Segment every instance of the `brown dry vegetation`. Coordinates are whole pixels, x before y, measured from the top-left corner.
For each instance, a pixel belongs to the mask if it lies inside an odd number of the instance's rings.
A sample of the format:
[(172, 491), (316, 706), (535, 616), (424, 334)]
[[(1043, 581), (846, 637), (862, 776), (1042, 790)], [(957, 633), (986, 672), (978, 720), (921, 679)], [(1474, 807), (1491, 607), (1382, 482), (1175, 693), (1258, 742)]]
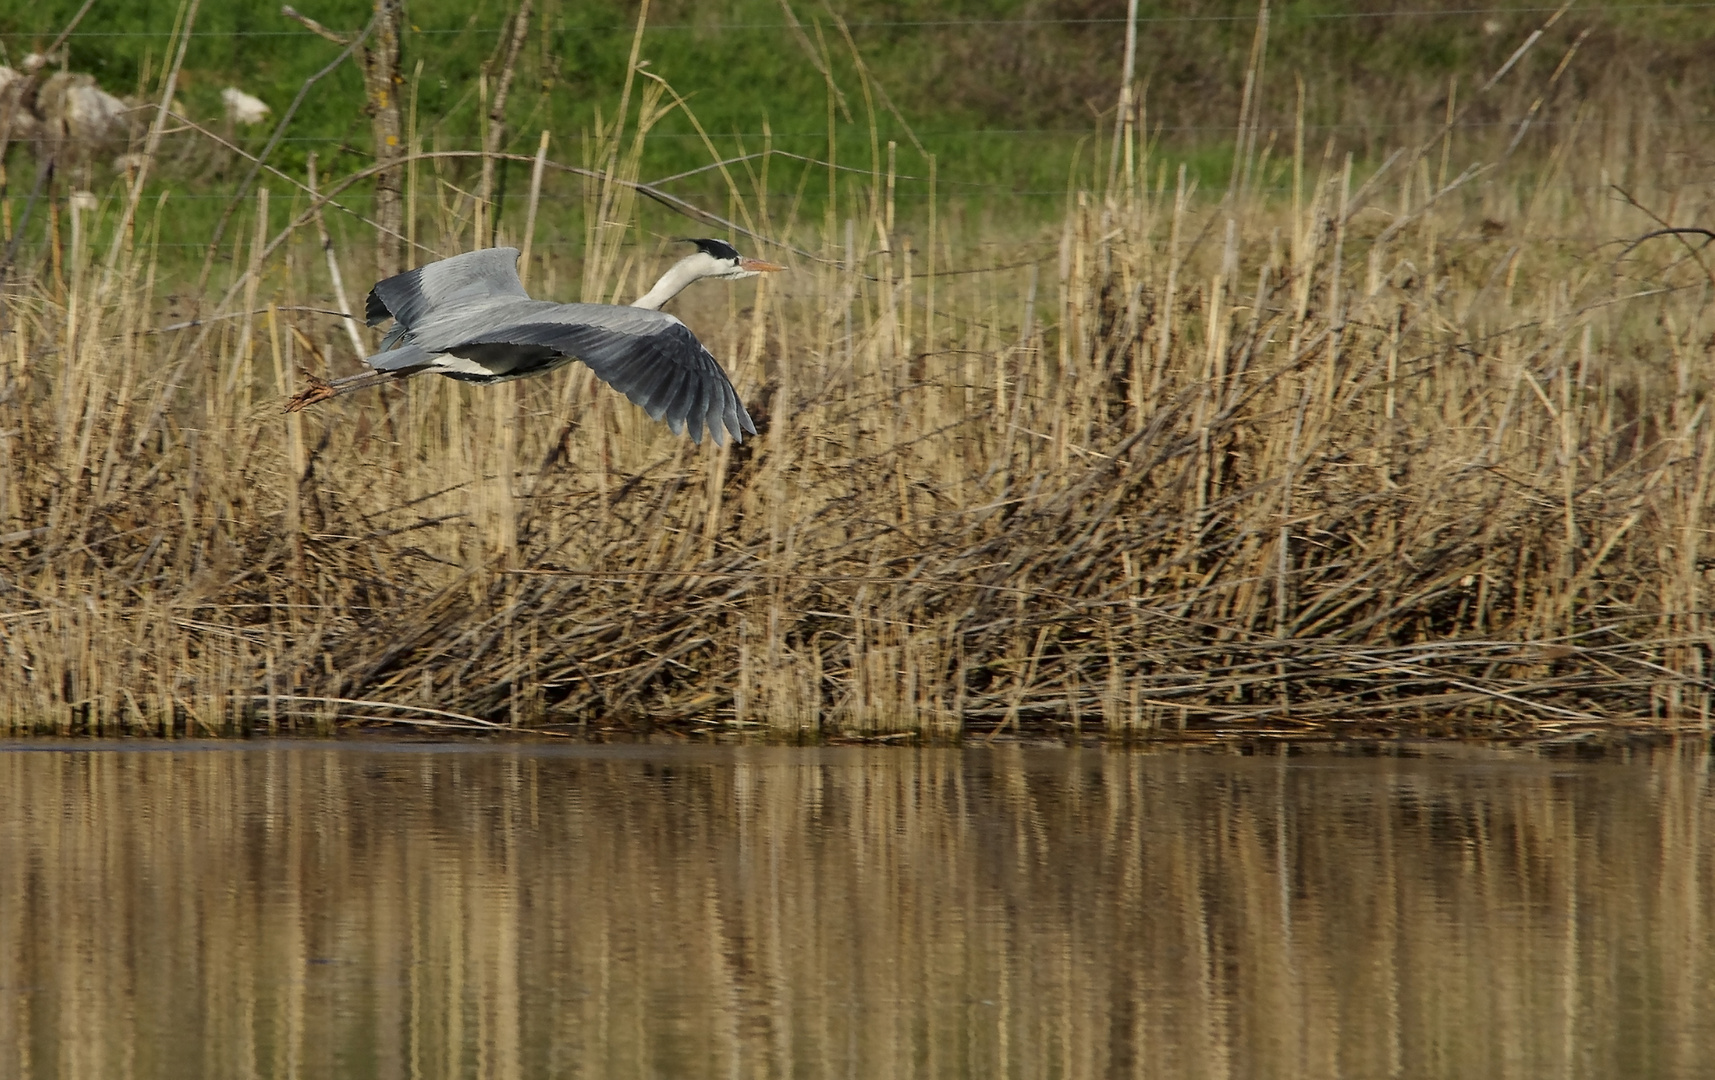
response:
[[(214, 320), (164, 333), (148, 207), (110, 260), (89, 238), (110, 235), (117, 208), (65, 212), (63, 255), (7, 295), (0, 386), (0, 730), (198, 732), (326, 726), (350, 720), (591, 730), (659, 723), (814, 735), (1383, 730), (1539, 732), (1621, 722), (1667, 727), (1708, 723), (1705, 555), (1711, 432), (1706, 403), (1712, 276), (1693, 236), (1624, 245), (1662, 220), (1709, 224), (1707, 165), (1653, 98), (1571, 109), (1537, 153), (1510, 155), (1511, 126), (1457, 142), (1429, 137), (1367, 176), (1297, 133), (1242, 128), (1233, 188), (1202, 192), (1139, 140), (1044, 233), (956, 214), (896, 215), (887, 149), (869, 173), (838, 181), (845, 211), (808, 224), (754, 172), (733, 177), (734, 215), (764, 235), (791, 239), (781, 280), (691, 294), (678, 311), (728, 365), (763, 434), (721, 451), (675, 439), (582, 371), (490, 389), (427, 378), (291, 418), (278, 413), (301, 368), (355, 366), (338, 326), (301, 308), (329, 305), (316, 238), (251, 218)], [(539, 295), (629, 300), (668, 252), (625, 242), (638, 216), (623, 153), (613, 173), (582, 181), (591, 229), (578, 259), (537, 252), (527, 270)], [(412, 189), (418, 238), (445, 254), (470, 246), (472, 205), (424, 166)]]

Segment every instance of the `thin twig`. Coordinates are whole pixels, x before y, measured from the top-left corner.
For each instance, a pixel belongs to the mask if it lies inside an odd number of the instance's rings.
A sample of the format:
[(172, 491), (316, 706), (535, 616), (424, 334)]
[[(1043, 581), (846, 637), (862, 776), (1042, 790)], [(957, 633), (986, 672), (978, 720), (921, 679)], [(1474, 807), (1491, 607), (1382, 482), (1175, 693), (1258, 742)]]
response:
[(335, 44), (345, 47), (353, 44), (351, 35), (336, 33), (317, 21), (302, 14), (289, 5), (282, 5), (281, 14), (298, 22), (312, 32)]
[(355, 35), (332, 61), (306, 79), (281, 117), (269, 139), (258, 155), (243, 154), (252, 165), (228, 201), (213, 231), (205, 253), (204, 264), (198, 279), (198, 295), (204, 290), (226, 227), (239, 206), (244, 203), (260, 171), (280, 142), (296, 113), (306, 99), (314, 85), (337, 69), (363, 43), (374, 27), (373, 20)]

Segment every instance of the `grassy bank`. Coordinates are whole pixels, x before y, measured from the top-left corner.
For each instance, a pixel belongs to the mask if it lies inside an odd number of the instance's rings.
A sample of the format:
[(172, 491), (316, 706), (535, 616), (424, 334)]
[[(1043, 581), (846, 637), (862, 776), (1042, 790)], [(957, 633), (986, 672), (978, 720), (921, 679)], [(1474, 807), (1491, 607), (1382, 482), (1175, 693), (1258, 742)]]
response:
[[(726, 211), (793, 268), (777, 280), (693, 290), (676, 309), (725, 363), (763, 433), (723, 451), (679, 441), (576, 368), (552, 378), (479, 389), (430, 378), (282, 418), (300, 368), (343, 375), (357, 363), (340, 323), (311, 310), (335, 304), (307, 196), (281, 187), (247, 202), (206, 297), (163, 297), (156, 240), (175, 203), (148, 204), (114, 244), (120, 200), (62, 211), (58, 244), (7, 297), (0, 405), (0, 729), (120, 732), (312, 730), (367, 720), (465, 727), (741, 729), (792, 737), (1101, 732), (1121, 736), (1217, 731), (1550, 733), (1598, 726), (1697, 727), (1708, 721), (1705, 572), (1711, 276), (1692, 236), (1625, 245), (1658, 224), (1709, 223), (1707, 175), (1667, 97), (1556, 99), (1561, 83), (1523, 75), (1471, 100), (1509, 122), (1408, 143), (1367, 171), (1278, 100), (1248, 112), (1228, 185), (1210, 186), (1133, 136), (1047, 228), (899, 200), (893, 153), (879, 135), (863, 172), (806, 176), (834, 192), (813, 214), (765, 160), (728, 170)], [(560, 175), (586, 226), (577, 244), (534, 247), (528, 282), (541, 296), (627, 300), (644, 289), (690, 227), (634, 194), (651, 133), (633, 116), (604, 176)], [(446, 254), (470, 246), (476, 207), (429, 158), (411, 181), (417, 240)], [(353, 233), (344, 277), (356, 304), (372, 265)], [(1545, 99), (1565, 110), (1565, 124), (1520, 130)]]
[[(911, 1), (652, 0), (636, 43), (647, 70), (668, 79), (696, 108), (701, 130), (683, 113), (663, 117), (639, 164), (641, 179), (672, 178), (675, 193), (720, 202), (725, 187), (706, 167), (705, 137), (725, 156), (772, 149), (868, 167), (872, 129), (901, 148), (898, 200), (913, 207), (927, 199), (925, 154), (939, 161), (939, 196), (1038, 220), (1054, 218), (1067, 189), (1104, 182), (1106, 160), (1089, 137), (1112, 126), (1124, 52), (1121, 0), (1031, 0), (952, 4)], [(1266, 129), (1291, 130), (1301, 83), (1311, 144), (1355, 152), (1360, 168), (1434, 132), (1451, 93), (1463, 103), (1547, 17), (1534, 0), (1472, 5), (1461, 0), (1327, 4), (1303, 0), (1269, 5), (1266, 62), (1254, 71), (1253, 99)], [(1563, 73), (1526, 144), (1545, 153), (1570, 101), (1667, 97), (1683, 119), (1707, 119), (1715, 100), (1703, 75), (1715, 24), (1695, 5), (1583, 4), (1552, 24), (1503, 85), (1465, 118), (1472, 129), (1509, 124), (1532, 102), (1512, 100), (1513, 90), (1542, 86), (1574, 42), (1580, 58)], [(1234, 122), (1244, 102), (1259, 5), (1249, 0), (1143, 3), (1135, 69), (1149, 124), (1205, 187), (1226, 184)], [(257, 151), (308, 80), (341, 50), (282, 14), (275, 0), (239, 0), (200, 8), (176, 92), (187, 116)], [(541, 129), (555, 132), (558, 156), (576, 162), (578, 139), (612, 118), (637, 29), (639, 4), (535, 0), (506, 108), (504, 149), (531, 155)], [(502, 68), (514, 3), (414, 0), (401, 31), (401, 94), (414, 108), (424, 150), (477, 149), (484, 124), (480, 73)], [(105, 0), (91, 8), (67, 43), (70, 69), (95, 75), (107, 91), (148, 101), (172, 57), (175, 7), (130, 0)], [(299, 179), (313, 151), (324, 173), (340, 174), (370, 163), (373, 137), (356, 65), (335, 66), (302, 102), (269, 161)], [(155, 175), (183, 201), (161, 235), (170, 270), (173, 244), (201, 245), (223, 200), (247, 171), (237, 159), (187, 131), (169, 142)], [(47, 48), (82, 0), (49, 0), (0, 14), (0, 58), (16, 66), (28, 50)], [(274, 109), (269, 124), (234, 131), (222, 120), (221, 90), (233, 84), (259, 96)], [(339, 34), (354, 33), (370, 19), (370, 0), (324, 0), (299, 7)], [(108, 155), (64, 182), (99, 192), (109, 180)], [(12, 159), (14, 195), (28, 190), (31, 169), (20, 153)], [(808, 207), (820, 207), (826, 187), (812, 182), (802, 193)], [(367, 209), (368, 191), (360, 185), (345, 200)], [(470, 189), (467, 164), (445, 165)], [(509, 200), (524, 181), (513, 171)]]

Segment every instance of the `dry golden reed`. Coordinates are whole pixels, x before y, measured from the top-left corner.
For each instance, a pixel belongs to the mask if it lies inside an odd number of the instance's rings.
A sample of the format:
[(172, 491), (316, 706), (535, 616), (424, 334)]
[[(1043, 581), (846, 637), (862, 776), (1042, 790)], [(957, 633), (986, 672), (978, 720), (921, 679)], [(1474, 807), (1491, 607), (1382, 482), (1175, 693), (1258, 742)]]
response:
[[(356, 330), (309, 309), (358, 304), (362, 283), (338, 299), (315, 241), (288, 227), (315, 220), (302, 188), (257, 194), (196, 324), (173, 328), (149, 234), (173, 202), (142, 208), (108, 260), (90, 252), (121, 209), (71, 210), (62, 272), (43, 266), (6, 293), (0, 398), (0, 731), (311, 731), (350, 721), (591, 731), (653, 723), (812, 735), (986, 737), (1026, 732), (1373, 731), (1554, 732), (1607, 724), (1708, 725), (1705, 565), (1712, 432), (1706, 403), (1712, 273), (1695, 236), (1624, 243), (1659, 225), (1713, 221), (1700, 167), (1654, 105), (1585, 106), (1527, 140), (1425, 136), (1366, 166), (1290, 125), (1271, 133), (1248, 101), (1226, 190), (1209, 191), (1124, 124), (1093, 183), (1041, 231), (936, 197), (904, 213), (895, 146), (875, 146), (867, 169), (825, 167), (832, 198), (818, 223), (768, 185), (801, 165), (781, 155), (721, 166), (737, 223), (782, 245), (758, 252), (793, 265), (776, 280), (692, 290), (678, 311), (727, 366), (763, 432), (738, 448), (698, 447), (672, 436), (576, 367), (552, 378), (478, 389), (428, 377), (287, 418), (278, 409), (307, 371), (354, 371)], [(573, 247), (538, 242), (523, 270), (538, 296), (628, 301), (673, 253), (650, 233), (713, 232), (641, 207), (633, 181), (652, 119), (683, 103), (647, 72), (626, 90), (640, 112), (584, 140), (584, 173), (548, 170), (547, 205), (580, 198), (588, 228)], [(443, 155), (412, 158), (411, 234), (446, 255), (487, 239), (493, 220)], [(334, 245), (349, 283), (373, 278), (356, 230)]]

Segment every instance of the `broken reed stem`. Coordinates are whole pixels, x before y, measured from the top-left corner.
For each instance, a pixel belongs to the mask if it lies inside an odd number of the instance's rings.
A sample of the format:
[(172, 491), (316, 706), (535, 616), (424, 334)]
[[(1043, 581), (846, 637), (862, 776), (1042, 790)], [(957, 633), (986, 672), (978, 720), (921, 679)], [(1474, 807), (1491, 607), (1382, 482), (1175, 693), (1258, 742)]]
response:
[(405, 258), (408, 265), (417, 265), (422, 261), (417, 250), (417, 182), (419, 158), (421, 151), (417, 122), (418, 97), (424, 60), (418, 59), (413, 72), (407, 120), (407, 144), (405, 230), (406, 243)]
[(528, 287), (532, 264), (532, 251), (541, 186), (550, 139), (550, 130), (544, 129), (541, 133), (536, 157), (533, 165), (527, 205), (526, 222), (521, 243), (520, 281)]
[[(304, 473), (304, 457), (301, 414), (293, 412), (285, 415), (286, 447), (283, 491), (285, 503), (284, 531), (289, 547), (290, 567), (293, 581), (301, 583), (304, 572), (304, 555), (299, 487)], [(290, 396), (293, 383), (282, 351), (277, 309), (271, 302), (267, 310), (267, 320), (275, 377), (276, 392), (283, 399)]]
[[(314, 213), (314, 221), (327, 267), (335, 300), (341, 313), (341, 322), (352, 345), (355, 357), (360, 363), (368, 354), (360, 332), (351, 314), (353, 310), (347, 296), (339, 263), (335, 255), (332, 240), (318, 204)], [(313, 202), (317, 196), (316, 153), (312, 151), (308, 156), (306, 172), (308, 193)]]
[(479, 125), (479, 140), (482, 147), (480, 163), (480, 178), (473, 208), (473, 230), (471, 249), (479, 249), (492, 246), (491, 227), (488, 217), (492, 208), (492, 201), (495, 151), (490, 148), (490, 136), (493, 126), (489, 105), (489, 75), (485, 64), (478, 77)]
[(268, 235), (268, 217), (269, 189), (265, 187), (258, 187), (256, 201), (256, 224), (244, 301), (244, 313), (240, 333), (240, 362), (236, 363), (223, 390), (223, 397), (231, 398), (236, 385), (242, 387), (241, 403), (243, 413), (248, 415), (254, 383), (254, 350), (253, 315), (256, 310), (257, 294), (262, 275), (261, 253), (265, 247)]

